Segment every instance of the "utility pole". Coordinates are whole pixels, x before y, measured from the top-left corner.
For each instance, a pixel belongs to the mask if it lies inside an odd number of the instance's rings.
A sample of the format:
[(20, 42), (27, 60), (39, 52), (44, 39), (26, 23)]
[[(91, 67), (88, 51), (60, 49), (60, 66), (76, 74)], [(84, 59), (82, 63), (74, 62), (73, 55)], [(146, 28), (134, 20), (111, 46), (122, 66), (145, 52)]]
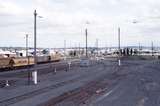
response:
[(105, 44), (105, 48), (107, 51), (108, 48), (107, 41)]
[(72, 49), (71, 42), (70, 40), (70, 49)]
[(64, 50), (66, 53), (66, 40), (64, 40)]
[(98, 39), (96, 39), (96, 43), (97, 53), (97, 57), (99, 53), (97, 52), (99, 51), (98, 44)]
[(75, 41), (74, 46), (75, 44), (74, 49), (75, 50), (77, 50), (77, 43)]
[(80, 49), (80, 41), (79, 44), (79, 58), (81, 54)]
[(86, 37), (86, 57), (88, 57), (88, 49), (87, 40), (88, 32), (86, 27), (85, 31)]
[(140, 48), (141, 50), (140, 46), (140, 42), (139, 41), (139, 46), (138, 53), (140, 56)]
[(153, 51), (154, 49), (153, 44), (153, 40), (151, 44), (152, 56), (154, 56)]
[(119, 53), (118, 56), (119, 54), (118, 58), (119, 58), (118, 63), (119, 67), (121, 65), (120, 54), (121, 56), (120, 51), (120, 32), (121, 34), (120, 30), (120, 26), (118, 29), (118, 49)]
[(65, 61), (66, 59), (66, 40), (64, 40), (64, 49)]
[(118, 49), (120, 55), (120, 26), (118, 29)]
[(26, 34), (26, 57), (28, 57), (28, 34)]
[(29, 62), (28, 49), (28, 34), (26, 34), (26, 53), (27, 61), (28, 67), (27, 65), (28, 77), (28, 84), (30, 84), (30, 77), (29, 66)]
[(32, 73), (33, 80), (34, 84), (37, 84), (37, 60), (36, 51), (37, 53), (36, 48), (37, 50), (36, 45), (37, 41), (36, 40), (36, 36), (37, 32), (35, 31), (37, 30), (36, 27), (37, 22), (36, 24), (37, 13), (35, 9), (34, 14), (34, 71)]

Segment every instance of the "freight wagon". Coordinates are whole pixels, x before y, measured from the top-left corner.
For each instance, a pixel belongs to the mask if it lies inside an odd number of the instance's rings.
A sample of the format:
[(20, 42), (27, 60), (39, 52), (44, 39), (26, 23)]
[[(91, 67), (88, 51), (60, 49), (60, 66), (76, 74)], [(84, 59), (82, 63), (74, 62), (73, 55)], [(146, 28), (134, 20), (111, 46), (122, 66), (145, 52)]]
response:
[(46, 63), (50, 61), (50, 56), (38, 56), (37, 59), (37, 63)]
[(25, 57), (20, 57), (16, 58), (12, 58), (13, 63), (12, 64), (13, 67), (18, 67), (22, 66), (33, 65), (34, 63), (34, 58), (32, 57), (27, 57), (29, 58)]
[(11, 58), (0, 58), (0, 69), (9, 68), (11, 67), (12, 62)]
[[(31, 66), (34, 65), (34, 58), (32, 57), (17, 57), (15, 58), (0, 58), (0, 71), (4, 71), (5, 69), (9, 70), (7, 69), (13, 69), (27, 66)], [(59, 62), (61, 59), (61, 55), (57, 54), (49, 56), (38, 56), (37, 59), (37, 64), (45, 63), (50, 62)]]

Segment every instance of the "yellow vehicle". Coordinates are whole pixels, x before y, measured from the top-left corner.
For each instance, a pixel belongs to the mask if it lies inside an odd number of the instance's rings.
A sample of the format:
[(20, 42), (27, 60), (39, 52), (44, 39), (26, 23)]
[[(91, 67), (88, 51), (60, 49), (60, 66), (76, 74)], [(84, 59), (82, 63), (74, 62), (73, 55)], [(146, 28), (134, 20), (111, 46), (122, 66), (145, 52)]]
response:
[[(14, 57), (12, 58), (9, 57), (5, 58), (0, 58), (0, 70), (1, 68), (4, 72), (6, 68), (7, 69), (12, 69), (22, 67), (28, 66), (29, 64), (29, 66), (34, 65), (34, 59), (35, 58), (31, 57), (26, 58), (28, 57)], [(50, 62), (58, 62), (60, 61), (62, 56), (58, 53), (48, 56), (43, 56), (37, 57), (37, 62), (38, 64)]]
[(50, 57), (50, 61), (53, 62), (59, 62), (60, 61), (62, 56), (58, 53), (54, 54), (53, 56), (53, 53)]
[(0, 68), (10, 68), (12, 65), (12, 59), (10, 58), (0, 58)]
[(12, 58), (13, 62), (13, 65), (11, 66), (16, 67), (25, 66), (29, 65), (33, 65), (34, 63), (34, 58), (32, 57), (27, 57), (29, 58), (25, 57), (20, 57), (18, 58)]

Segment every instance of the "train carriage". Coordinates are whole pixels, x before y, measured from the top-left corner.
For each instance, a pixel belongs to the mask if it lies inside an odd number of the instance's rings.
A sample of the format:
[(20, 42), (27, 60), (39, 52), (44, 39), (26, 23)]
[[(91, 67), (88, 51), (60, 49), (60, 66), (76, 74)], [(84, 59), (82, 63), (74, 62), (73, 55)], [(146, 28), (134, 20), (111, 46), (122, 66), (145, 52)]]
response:
[(10, 68), (12, 65), (12, 59), (10, 58), (0, 58), (0, 69), (6, 68)]
[(37, 59), (37, 63), (46, 63), (50, 61), (50, 56), (38, 56)]
[(53, 56), (53, 53), (50, 57), (50, 61), (53, 62), (60, 62), (58, 61), (62, 60), (62, 58), (61, 54), (57, 53), (55, 54)]
[[(27, 57), (29, 58), (25, 57), (15, 57), (13, 58), (0, 58), (0, 69), (1, 69), (0, 71), (4, 71), (10, 69), (16, 69), (28, 66), (28, 65), (30, 66), (34, 65), (34, 58), (32, 57)], [(59, 62), (62, 58), (61, 54), (57, 53), (55, 54), (53, 54), (49, 56), (38, 56), (37, 58), (37, 62), (38, 64), (50, 62)]]
[[(19, 58), (15, 58), (11, 59), (13, 60), (13, 67), (18, 67), (22, 66), (33, 65), (34, 64), (34, 60), (33, 57), (27, 57), (29, 58), (25, 57), (17, 57)], [(29, 60), (29, 61), (28, 62), (28, 60)]]

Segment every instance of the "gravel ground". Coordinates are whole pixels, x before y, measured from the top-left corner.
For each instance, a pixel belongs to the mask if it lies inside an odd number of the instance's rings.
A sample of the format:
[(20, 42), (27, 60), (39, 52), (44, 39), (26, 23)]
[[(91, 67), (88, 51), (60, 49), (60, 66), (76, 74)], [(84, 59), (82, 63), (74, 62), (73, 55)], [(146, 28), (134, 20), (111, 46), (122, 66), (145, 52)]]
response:
[[(0, 88), (0, 106), (2, 105), (6, 106), (8, 105), (21, 106), (26, 105), (26, 106), (30, 105), (34, 106), (44, 102), (48, 100), (48, 99), (59, 95), (63, 93), (77, 88), (78, 87), (85, 86), (83, 85), (103, 75), (104, 74), (110, 73), (113, 71), (112, 69), (114, 65), (106, 67), (108, 63), (110, 64), (112, 63), (106, 62), (106, 64), (98, 63), (93, 62), (91, 66), (89, 67), (75, 67), (70, 69), (72, 70), (65, 72), (67, 71), (57, 71), (56, 75), (54, 72), (42, 75), (38, 77), (39, 81), (38, 85), (27, 85), (27, 78), (22, 78), (16, 79), (16, 81), (13, 86), (8, 87)], [(29, 96), (28, 96), (30, 92), (33, 92), (41, 89), (45, 89), (45, 87), (53, 86), (59, 83), (69, 81), (71, 80), (75, 80), (71, 83), (68, 83), (59, 87), (55, 88), (56, 89), (46, 91), (35, 95)], [(18, 101), (14, 100), (11, 101), (13, 102), (8, 103), (4, 102), (5, 100), (14, 98), (15, 97), (20, 96), (23, 95), (27, 95), (26, 97)], [(43, 101), (42, 99), (43, 97)]]
[[(36, 95), (30, 95), (18, 101), (14, 101), (7, 105), (20, 106), (32, 106), (41, 105), (49, 100), (56, 98), (70, 91), (85, 87), (85, 86), (91, 82), (96, 81), (100, 78), (105, 80), (101, 81), (109, 81), (109, 84), (103, 86), (103, 89), (96, 92), (103, 91), (99, 93), (94, 94), (85, 100), (85, 104), (78, 104), (74, 102), (69, 98), (59, 102), (56, 106), (78, 106), (76, 105), (85, 106), (160, 106), (160, 78), (159, 80), (160, 72), (160, 62), (157, 60), (131, 60), (123, 59), (121, 67), (118, 66), (116, 61), (110, 61), (108, 60), (97, 63), (98, 62), (93, 62), (91, 66), (87, 67), (75, 67), (70, 69), (72, 70), (65, 72), (67, 71), (57, 71), (56, 75), (54, 72), (38, 76), (39, 81), (38, 85), (27, 85), (27, 78), (16, 79), (13, 86), (2, 88), (0, 88), (0, 106), (6, 106), (4, 100), (15, 97), (28, 94), (31, 92)], [(59, 86), (52, 89), (48, 89), (52, 86), (56, 86), (54, 85), (59, 84)], [(43, 88), (43, 92), (35, 93), (35, 91), (39, 90)], [(61, 85), (58, 83), (66, 83)]]
[(119, 74), (126, 74), (126, 77), (122, 80), (118, 82), (118, 84), (108, 91), (107, 91), (101, 96), (94, 98), (91, 103), (88, 104), (91, 106), (160, 106), (160, 78), (159, 80), (160, 73), (160, 69), (159, 62), (155, 61), (149, 61), (147, 60), (143, 61), (139, 61), (133, 60), (135, 61), (126, 61), (124, 62), (124, 66), (121, 67), (118, 73)]

